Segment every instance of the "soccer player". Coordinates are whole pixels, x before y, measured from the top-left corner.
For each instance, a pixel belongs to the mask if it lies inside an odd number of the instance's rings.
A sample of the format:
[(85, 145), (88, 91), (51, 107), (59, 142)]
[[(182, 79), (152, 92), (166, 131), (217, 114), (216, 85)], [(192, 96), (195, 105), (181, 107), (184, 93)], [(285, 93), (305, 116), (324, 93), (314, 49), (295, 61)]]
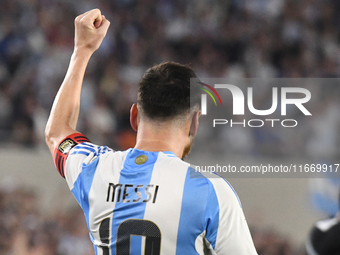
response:
[(79, 111), (81, 87), (86, 67), (91, 56), (101, 44), (110, 24), (97, 8), (79, 16), (75, 20), (75, 47), (66, 76), (55, 99), (46, 128), (46, 141), (61, 176), (65, 177), (69, 187), (84, 212), (96, 255), (127, 254), (162, 254), (166, 255), (185, 254), (216, 254), (251, 255), (256, 253), (240, 202), (235, 192), (228, 182), (221, 178), (207, 178), (199, 173), (192, 173), (191, 165), (181, 160), (189, 151), (197, 131), (200, 112), (198, 108), (190, 107), (190, 78), (196, 78), (195, 73), (188, 67), (170, 61), (150, 68), (140, 80), (137, 104), (132, 105), (130, 113), (131, 127), (137, 131), (137, 139), (136, 146), (126, 151), (115, 151), (105, 146), (98, 146), (90, 142), (87, 137), (76, 131), (76, 127)]
[(340, 194), (339, 192), (338, 200), (338, 204), (339, 208), (337, 214), (333, 217), (317, 221), (313, 226), (306, 242), (306, 251), (308, 255), (335, 255), (340, 254), (340, 241), (339, 243), (340, 237)]
[(307, 240), (306, 245), (306, 250), (308, 255), (333, 255), (340, 254), (340, 212), (336, 217), (317, 221), (313, 226)]

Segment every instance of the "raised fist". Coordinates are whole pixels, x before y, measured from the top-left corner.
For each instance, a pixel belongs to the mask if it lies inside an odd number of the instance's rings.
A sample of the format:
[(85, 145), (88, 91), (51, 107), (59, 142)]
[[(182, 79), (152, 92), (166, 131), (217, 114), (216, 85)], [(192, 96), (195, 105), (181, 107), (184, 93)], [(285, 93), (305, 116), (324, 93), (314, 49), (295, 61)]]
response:
[(110, 23), (101, 12), (99, 9), (94, 9), (76, 17), (75, 22), (75, 49), (77, 50), (86, 51), (92, 54), (92, 53), (98, 49), (102, 41), (106, 34), (109, 27)]

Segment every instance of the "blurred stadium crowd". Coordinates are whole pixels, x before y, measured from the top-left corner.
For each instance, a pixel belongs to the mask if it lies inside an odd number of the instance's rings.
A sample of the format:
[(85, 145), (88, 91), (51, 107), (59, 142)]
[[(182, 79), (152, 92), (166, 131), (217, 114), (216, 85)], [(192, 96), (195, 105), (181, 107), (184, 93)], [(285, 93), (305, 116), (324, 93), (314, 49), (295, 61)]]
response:
[[(0, 145), (35, 147), (44, 146), (44, 127), (55, 95), (64, 77), (73, 47), (73, 21), (76, 16), (97, 6), (111, 22), (111, 27), (101, 47), (92, 58), (84, 82), (78, 128), (96, 143), (122, 149), (133, 146), (135, 137), (129, 125), (129, 108), (136, 99), (137, 84), (144, 71), (153, 64), (169, 60), (190, 64), (200, 77), (226, 78), (231, 77), (258, 78), (277, 77), (296, 78), (307, 77), (336, 78), (340, 76), (340, 1), (334, 0), (269, 0), (113, 0), (0, 0)], [(9, 192), (0, 191), (0, 254), (92, 254), (85, 223), (79, 224), (79, 211), (54, 216), (53, 220), (41, 215), (35, 204), (35, 195), (30, 191), (17, 190)], [(274, 128), (248, 133), (236, 131), (226, 137), (237, 153), (255, 152), (266, 155), (292, 155), (299, 153), (320, 160), (332, 160), (339, 155), (339, 104), (340, 86), (334, 85), (326, 88), (314, 87), (311, 95), (318, 95), (312, 106), (315, 118), (301, 125), (289, 133), (275, 133)], [(254, 239), (260, 255), (301, 254), (294, 250), (288, 239), (268, 230), (253, 230)], [(265, 88), (256, 100), (265, 107), (269, 103), (261, 98), (271, 92), (269, 88)], [(238, 138), (246, 144), (232, 142)]]
[[(44, 145), (44, 128), (52, 102), (65, 74), (73, 46), (73, 20), (77, 15), (94, 7), (99, 7), (111, 22), (110, 30), (100, 49), (94, 55), (86, 74), (82, 96), (80, 120), (77, 128), (88, 135), (92, 141), (122, 149), (133, 146), (135, 138), (129, 124), (129, 108), (136, 99), (137, 84), (144, 71), (155, 63), (171, 60), (191, 64), (200, 78), (256, 77), (260, 78), (275, 77), (338, 77), (340, 73), (340, 14), (340, 2), (335, 0), (320, 1), (316, 0), (242, 0), (238, 1), (212, 0), (137, 0), (94, 1), (86, 0), (75, 1), (67, 0), (2, 0), (0, 12), (0, 142), (4, 143), (34, 146)], [(312, 96), (319, 98), (312, 104), (313, 119), (289, 133), (278, 133), (276, 129), (260, 129), (249, 132), (234, 130), (226, 138), (230, 147), (241, 153), (254, 152), (256, 143), (256, 153), (275, 155), (295, 155), (299, 153), (318, 158), (334, 158), (339, 150), (339, 114), (337, 98), (340, 94), (339, 85), (312, 88)], [(271, 102), (271, 87), (258, 88), (254, 102), (258, 102), (258, 109), (266, 109)]]
[(0, 190), (0, 254), (7, 255), (69, 255), (73, 254), (86, 255), (93, 255), (94, 251), (88, 235), (85, 219), (80, 207), (72, 211), (65, 213), (56, 212), (51, 218), (41, 214), (38, 207), (37, 197), (33, 190), (25, 188), (17, 188), (8, 190), (4, 189)]

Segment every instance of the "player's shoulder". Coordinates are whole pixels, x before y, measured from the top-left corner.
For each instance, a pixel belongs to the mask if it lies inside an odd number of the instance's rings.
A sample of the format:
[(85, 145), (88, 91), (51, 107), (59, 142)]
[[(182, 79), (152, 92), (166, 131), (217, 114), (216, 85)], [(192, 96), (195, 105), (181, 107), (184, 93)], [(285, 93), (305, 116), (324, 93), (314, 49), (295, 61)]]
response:
[(102, 146), (94, 144), (90, 142), (85, 142), (75, 145), (77, 146), (73, 147), (69, 154), (68, 159), (69, 162), (77, 163), (77, 162), (84, 166), (91, 164), (98, 164), (95, 162), (101, 162), (106, 164), (110, 164), (110, 162), (122, 162), (125, 160), (126, 156), (131, 149), (124, 151), (114, 150), (109, 147), (105, 145)]
[(190, 175), (192, 179), (198, 179), (196, 180), (203, 179), (206, 184), (209, 188), (210, 192), (214, 194), (218, 197), (220, 201), (226, 201), (230, 202), (233, 201), (241, 206), (241, 203), (239, 198), (235, 190), (231, 184), (224, 178), (218, 174), (214, 172), (204, 172), (204, 173), (196, 171), (194, 167), (190, 167)]
[(110, 148), (107, 146), (102, 146), (94, 144), (90, 142), (84, 142), (78, 144), (74, 147), (72, 149), (70, 152), (70, 155), (76, 155), (78, 154), (88, 156), (90, 155), (94, 157), (115, 152), (115, 151)]
[(197, 171), (195, 166), (191, 165), (189, 170), (190, 172), (190, 178), (195, 179), (204, 179), (206, 183), (213, 186), (217, 189), (225, 189), (229, 190), (234, 191), (234, 190), (230, 183), (224, 178), (220, 175), (214, 172), (210, 172), (210, 171), (205, 172)]
[(83, 142), (76, 145), (69, 151), (68, 156), (66, 160), (65, 169), (62, 171), (65, 173), (64, 176), (69, 186), (70, 190), (73, 190), (74, 184), (79, 178), (82, 174), (86, 175), (91, 174), (98, 171), (103, 171), (114, 164), (120, 166), (124, 160), (124, 159), (128, 151), (116, 151), (112, 149), (107, 146), (102, 146), (94, 144), (90, 142)]

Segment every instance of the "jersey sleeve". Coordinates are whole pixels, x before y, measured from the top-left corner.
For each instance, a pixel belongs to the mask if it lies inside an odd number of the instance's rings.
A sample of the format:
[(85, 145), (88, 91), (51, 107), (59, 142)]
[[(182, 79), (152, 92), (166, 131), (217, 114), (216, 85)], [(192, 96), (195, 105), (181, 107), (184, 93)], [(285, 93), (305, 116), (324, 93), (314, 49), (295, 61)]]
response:
[(71, 150), (77, 145), (85, 142), (89, 142), (89, 139), (85, 136), (80, 133), (75, 133), (70, 135), (63, 139), (55, 149), (54, 154), (54, 162), (57, 169), (60, 175), (64, 178), (65, 178), (65, 172), (66, 160)]
[(207, 215), (209, 216), (206, 233), (206, 247), (211, 250), (213, 250), (212, 254), (225, 255), (229, 254), (248, 255), (255, 255), (257, 254), (241, 205), (240, 201), (236, 193), (230, 184), (222, 178), (211, 178), (210, 180), (213, 185), (213, 189), (210, 191), (211, 195), (207, 205), (208, 210)]
[(80, 174), (84, 171), (84, 167), (89, 165), (96, 161), (101, 155), (109, 153), (113, 151), (113, 150), (106, 146), (99, 146), (91, 143), (88, 138), (80, 133), (75, 133), (71, 135), (64, 138), (56, 148), (54, 158), (55, 164), (61, 176), (65, 178), (68, 185), (71, 191), (73, 190), (75, 182), (76, 182)]

